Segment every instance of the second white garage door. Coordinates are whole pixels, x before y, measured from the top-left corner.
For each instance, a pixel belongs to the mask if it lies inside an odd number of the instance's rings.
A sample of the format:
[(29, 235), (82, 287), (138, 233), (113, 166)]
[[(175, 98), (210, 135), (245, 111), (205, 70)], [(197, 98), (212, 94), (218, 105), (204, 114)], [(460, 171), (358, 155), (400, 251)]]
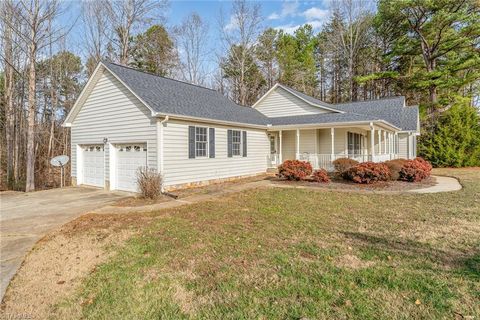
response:
[(121, 190), (137, 192), (138, 190), (137, 181), (137, 171), (139, 167), (145, 167), (147, 164), (147, 148), (145, 144), (122, 144), (120, 145), (116, 145), (116, 189)]

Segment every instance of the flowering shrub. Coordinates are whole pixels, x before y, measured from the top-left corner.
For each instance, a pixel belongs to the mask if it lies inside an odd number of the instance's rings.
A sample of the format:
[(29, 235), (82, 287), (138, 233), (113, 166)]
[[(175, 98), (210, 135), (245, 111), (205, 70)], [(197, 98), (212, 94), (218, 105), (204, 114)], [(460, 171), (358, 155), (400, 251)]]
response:
[(404, 181), (413, 182), (418, 182), (430, 176), (431, 171), (432, 167), (430, 163), (421, 158), (416, 158), (413, 160), (407, 160), (402, 167), (399, 173), (399, 179)]
[(305, 161), (293, 160), (286, 160), (278, 167), (279, 177), (284, 178), (290, 180), (303, 180), (312, 173), (312, 167), (310, 163)]
[(386, 181), (390, 179), (390, 171), (387, 165), (383, 163), (365, 162), (357, 165), (349, 169), (343, 173), (343, 177), (356, 183), (367, 184), (373, 183), (379, 181)]
[(431, 163), (420, 157), (417, 157), (413, 160), (420, 162), (425, 171), (429, 174), (428, 175), (429, 177), (432, 169), (432, 167)]
[(391, 175), (390, 179), (393, 180), (398, 180), (400, 177), (400, 171), (407, 160), (405, 159), (393, 159), (395, 160), (384, 161), (385, 165), (389, 168)]
[(312, 180), (316, 182), (319, 182), (326, 183), (330, 182), (330, 179), (325, 169), (318, 169), (320, 170), (315, 170), (312, 175)]
[(341, 158), (337, 159), (332, 162), (334, 166), (335, 171), (338, 175), (342, 175), (343, 173), (352, 167), (353, 167), (359, 164), (359, 162), (355, 160), (347, 158)]

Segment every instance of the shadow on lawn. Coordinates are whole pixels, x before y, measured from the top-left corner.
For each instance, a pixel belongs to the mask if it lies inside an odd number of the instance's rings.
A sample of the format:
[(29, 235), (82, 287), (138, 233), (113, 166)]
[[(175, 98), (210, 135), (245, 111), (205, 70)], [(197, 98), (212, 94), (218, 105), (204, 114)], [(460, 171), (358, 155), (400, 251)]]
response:
[(403, 240), (392, 238), (387, 239), (382, 237), (374, 236), (358, 232), (341, 232), (344, 236), (352, 240), (358, 245), (366, 249), (388, 253), (393, 253), (401, 255), (406, 258), (413, 259), (425, 258), (434, 263), (441, 264), (445, 268), (475, 279), (480, 279), (480, 251), (477, 250), (469, 252), (472, 254), (452, 250), (448, 251), (437, 249), (429, 245), (410, 240)]

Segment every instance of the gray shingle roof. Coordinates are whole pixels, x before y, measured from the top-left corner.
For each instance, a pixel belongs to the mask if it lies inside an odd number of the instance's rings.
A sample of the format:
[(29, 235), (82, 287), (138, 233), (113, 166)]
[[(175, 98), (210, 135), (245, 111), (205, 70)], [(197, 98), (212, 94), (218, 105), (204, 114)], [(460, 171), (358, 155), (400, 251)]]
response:
[(404, 130), (417, 130), (418, 120), (418, 106), (413, 106), (405, 107), (405, 98), (401, 95), (400, 97), (396, 97), (356, 102), (338, 104), (332, 105), (335, 109), (347, 112), (351, 112), (373, 116), (384, 120)]
[(283, 88), (313, 104), (326, 106), (346, 113), (326, 113), (310, 115), (279, 117), (268, 117), (253, 108), (238, 105), (217, 91), (188, 83), (147, 73), (113, 63), (103, 62), (106, 67), (124, 82), (127, 86), (156, 112), (161, 113), (239, 123), (258, 125), (275, 125), (318, 124), (361, 121), (374, 121), (383, 120), (405, 130), (417, 130), (418, 116), (418, 107), (404, 107), (404, 98), (400, 97), (332, 105), (311, 97), (291, 88), (282, 85)]
[(272, 125), (284, 125), (307, 124), (318, 124), (329, 123), (352, 122), (364, 122), (377, 121), (380, 119), (377, 117), (371, 116), (352, 113), (335, 113), (326, 113), (306, 115), (289, 116), (279, 117), (272, 117), (268, 119)]
[(107, 62), (102, 62), (106, 67), (117, 76), (146, 103), (156, 112), (217, 120), (240, 123), (263, 125), (267, 125), (267, 117), (255, 109), (248, 107), (244, 107), (236, 104), (218, 92), (217, 91), (183, 82), (143, 72), (127, 67)]

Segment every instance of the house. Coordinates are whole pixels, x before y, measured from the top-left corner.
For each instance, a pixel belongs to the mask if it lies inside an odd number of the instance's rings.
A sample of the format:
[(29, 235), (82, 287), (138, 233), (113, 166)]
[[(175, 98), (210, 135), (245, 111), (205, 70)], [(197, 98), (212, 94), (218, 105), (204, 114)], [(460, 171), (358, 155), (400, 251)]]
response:
[(194, 185), (263, 173), (288, 159), (298, 159), (310, 161), (314, 168), (332, 169), (332, 161), (346, 156), (361, 161), (383, 161), (396, 158), (414, 158), (416, 154), (416, 137), (419, 133), (418, 107), (407, 107), (403, 97), (331, 105), (280, 84), (275, 85), (251, 107), (239, 106), (214, 90), (138, 71), (128, 67), (106, 62), (100, 62), (65, 120), (64, 125), (71, 128), (71, 173), (73, 183), (89, 185), (115, 190), (137, 191), (136, 172), (139, 166), (147, 166), (158, 170), (163, 174), (164, 188), (168, 190)]

